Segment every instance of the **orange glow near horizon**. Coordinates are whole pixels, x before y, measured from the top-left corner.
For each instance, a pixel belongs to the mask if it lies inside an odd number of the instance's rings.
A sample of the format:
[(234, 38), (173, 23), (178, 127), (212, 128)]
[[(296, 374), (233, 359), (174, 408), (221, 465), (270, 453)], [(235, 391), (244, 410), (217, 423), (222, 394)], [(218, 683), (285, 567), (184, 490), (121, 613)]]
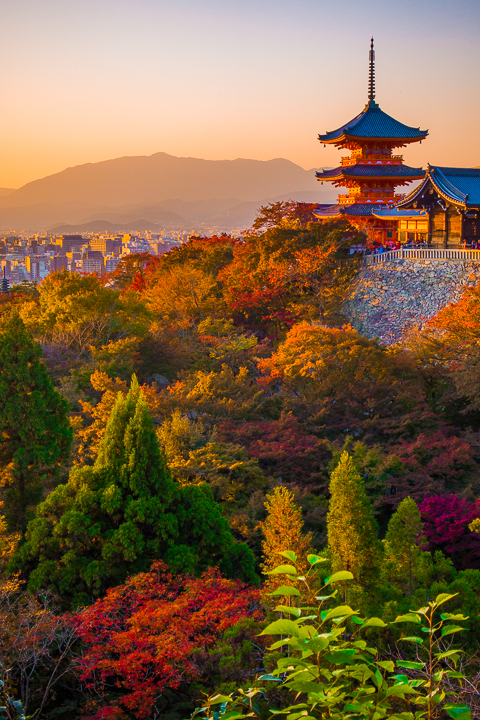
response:
[(157, 152), (210, 159), (252, 158), (262, 160), (283, 156), (307, 169), (339, 165), (340, 152), (334, 148), (319, 146), (317, 133), (336, 128), (361, 111), (366, 103), (369, 38), (374, 34), (377, 54), (377, 99), (382, 109), (404, 123), (429, 129), (429, 137), (420, 145), (403, 149), (406, 164), (416, 166), (427, 164), (469, 166), (480, 165), (480, 141), (476, 119), (480, 114), (480, 45), (475, 34), (480, 22), (480, 4), (474, 0), (426, 0), (422, 3), (405, 0), (402, 4), (388, 0), (345, 1), (340, 7), (322, 0), (300, 0), (293, 6), (285, 0), (231, 0), (176, 0), (41, 0), (4, 0), (0, 9), (1, 33), (0, 187), (15, 187), (75, 165), (129, 155), (150, 155)]

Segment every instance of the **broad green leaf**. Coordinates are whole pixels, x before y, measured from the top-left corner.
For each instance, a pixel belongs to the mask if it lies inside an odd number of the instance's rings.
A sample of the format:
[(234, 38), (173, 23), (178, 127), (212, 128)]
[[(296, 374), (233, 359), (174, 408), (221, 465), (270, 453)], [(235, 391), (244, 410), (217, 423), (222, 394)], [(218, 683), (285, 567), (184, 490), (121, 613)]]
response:
[(447, 657), (452, 657), (459, 654), (464, 652), (461, 650), (456, 649), (452, 649), (445, 652), (438, 654), (435, 655), (436, 659), (439, 660), (443, 659)]
[(454, 720), (471, 720), (471, 711), (467, 706), (463, 705), (450, 704), (446, 704), (444, 707), (445, 712)]
[(394, 665), (393, 661), (378, 661), (376, 664), (383, 669), (387, 670), (389, 672), (394, 672)]
[(277, 641), (267, 648), (270, 650), (274, 650), (279, 648), (285, 645), (290, 643), (290, 639), (286, 638)]
[(331, 598), (336, 596), (338, 594), (338, 590), (335, 590), (332, 594), (324, 596), (316, 596), (315, 599), (320, 602)]
[(462, 631), (466, 628), (459, 626), (452, 625), (448, 625), (444, 627), (443, 627), (441, 632), (442, 636), (442, 637), (451, 634), (461, 631)]
[(259, 635), (290, 635), (298, 638), (299, 633), (299, 629), (295, 622), (291, 620), (287, 619), (279, 619), (268, 625)]
[(231, 696), (227, 696), (219, 694), (217, 695), (212, 696), (209, 700), (210, 704), (216, 704), (225, 703), (231, 702), (232, 698)]
[(282, 681), (281, 678), (271, 675), (263, 675), (259, 677), (259, 680), (266, 680), (280, 682)]
[(306, 644), (307, 648), (315, 653), (321, 652), (328, 647), (330, 642), (330, 638), (326, 637), (316, 637), (309, 639)]
[(416, 614), (412, 613), (406, 613), (408, 614), (401, 615), (396, 618), (394, 622), (394, 623), (401, 622), (411, 622), (420, 623), (420, 620)]
[(299, 608), (284, 606), (286, 605), (279, 605), (274, 608), (275, 612), (281, 612), (285, 613), (290, 614), (298, 618), (301, 616), (301, 611)]
[(377, 617), (372, 617), (365, 621), (364, 626), (365, 627), (386, 627), (387, 625), (384, 621)]
[(331, 576), (325, 581), (325, 586), (335, 582), (346, 580), (352, 580), (354, 576), (351, 572), (347, 571), (340, 571), (335, 573)]
[(271, 596), (300, 596), (300, 592), (298, 589), (291, 586), (282, 586), (268, 594)]
[(434, 602), (438, 606), (439, 606), (458, 595), (458, 593), (452, 594), (442, 593), (437, 596)]
[(461, 614), (443, 613), (440, 617), (444, 620), (460, 621), (464, 621), (468, 619), (468, 616), (466, 617)]
[(263, 573), (267, 575), (284, 574), (294, 575), (298, 574), (294, 566), (287, 564), (286, 565), (282, 565), (275, 568), (274, 570)]
[(356, 650), (353, 648), (349, 648), (344, 650), (339, 650), (335, 652), (326, 653), (324, 656), (327, 661), (336, 664), (351, 664), (355, 659)]
[(402, 667), (409, 669), (423, 669), (425, 665), (426, 664), (422, 662), (406, 661), (397, 661), (396, 664), (397, 666)]
[(295, 552), (291, 551), (280, 551), (276, 553), (286, 558), (292, 561), (292, 562), (296, 562), (297, 560), (297, 556)]
[(416, 636), (410, 636), (406, 637), (403, 637), (399, 640), (413, 642), (418, 644), (422, 644), (423, 646), (424, 639), (421, 638)]
[(354, 615), (356, 613), (348, 606), (339, 606), (334, 608), (326, 614), (326, 616), (322, 619), (327, 620), (344, 616)]
[(326, 562), (326, 558), (323, 558), (313, 554), (309, 554), (308, 556), (307, 554), (307, 560), (312, 567), (314, 565), (321, 562)]
[(417, 691), (414, 688), (407, 684), (398, 684), (391, 686), (387, 689), (386, 694), (387, 697), (394, 695), (400, 697), (406, 694), (416, 694)]

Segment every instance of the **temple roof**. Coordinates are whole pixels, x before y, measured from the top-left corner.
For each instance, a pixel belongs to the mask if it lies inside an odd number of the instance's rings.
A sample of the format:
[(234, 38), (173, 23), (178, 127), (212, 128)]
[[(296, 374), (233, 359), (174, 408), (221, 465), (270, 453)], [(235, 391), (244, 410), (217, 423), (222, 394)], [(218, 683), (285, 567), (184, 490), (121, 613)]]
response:
[(423, 183), (398, 203), (398, 207), (402, 207), (406, 205), (415, 198), (419, 197), (430, 183), (443, 198), (453, 203), (465, 207), (480, 207), (480, 168), (458, 168), (435, 166), (428, 165)]
[(314, 212), (315, 216), (319, 218), (331, 218), (343, 216), (366, 216), (364, 217), (370, 216), (385, 207), (385, 203), (354, 203), (348, 205), (338, 204), (334, 204), (327, 206), (319, 206)]
[(366, 178), (401, 178), (418, 179), (424, 177), (425, 171), (421, 168), (413, 168), (405, 165), (395, 164), (384, 164), (380, 163), (362, 164), (357, 164), (349, 166), (343, 166), (333, 169), (315, 173), (318, 180), (326, 180), (331, 181), (336, 179), (349, 178), (357, 178), (361, 179)]
[(428, 211), (425, 209), (412, 209), (408, 210), (395, 207), (393, 208), (384, 208), (372, 211), (372, 215), (380, 219), (391, 220), (410, 219), (417, 219), (428, 218)]
[(352, 120), (336, 130), (318, 136), (320, 141), (324, 143), (342, 144), (350, 141), (361, 140), (388, 140), (399, 141), (403, 144), (421, 140), (427, 136), (428, 130), (423, 131), (406, 125), (396, 120), (381, 110), (376, 101), (370, 100), (363, 111)]

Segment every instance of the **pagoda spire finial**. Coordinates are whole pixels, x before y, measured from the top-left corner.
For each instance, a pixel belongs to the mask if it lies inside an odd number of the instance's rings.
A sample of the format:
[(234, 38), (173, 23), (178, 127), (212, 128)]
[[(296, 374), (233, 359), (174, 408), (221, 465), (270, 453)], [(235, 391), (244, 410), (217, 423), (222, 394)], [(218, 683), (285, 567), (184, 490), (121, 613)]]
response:
[(374, 39), (372, 36), (369, 57), (369, 88), (368, 99), (370, 103), (375, 102), (375, 58), (374, 43)]

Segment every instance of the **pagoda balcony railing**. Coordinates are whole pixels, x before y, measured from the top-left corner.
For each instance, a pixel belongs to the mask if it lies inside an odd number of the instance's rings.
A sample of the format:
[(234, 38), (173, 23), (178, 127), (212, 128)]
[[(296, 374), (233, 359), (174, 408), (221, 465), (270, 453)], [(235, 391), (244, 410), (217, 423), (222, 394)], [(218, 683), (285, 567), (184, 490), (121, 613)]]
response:
[(377, 193), (342, 194), (338, 195), (338, 203), (342, 205), (347, 205), (355, 203), (365, 203), (369, 201), (373, 203), (381, 201), (390, 203), (399, 200), (405, 196), (402, 194), (386, 195), (385, 193), (379, 192)]
[(451, 260), (480, 262), (480, 250), (470, 249), (460, 249), (418, 248), (399, 248), (399, 249), (381, 253), (364, 256), (363, 261), (365, 265), (374, 265), (388, 262), (394, 260), (408, 259), (437, 260)]
[(341, 157), (341, 166), (351, 166), (359, 164), (376, 164), (380, 161), (383, 165), (388, 163), (396, 165), (403, 163), (403, 155), (378, 155), (373, 158), (372, 156)]

